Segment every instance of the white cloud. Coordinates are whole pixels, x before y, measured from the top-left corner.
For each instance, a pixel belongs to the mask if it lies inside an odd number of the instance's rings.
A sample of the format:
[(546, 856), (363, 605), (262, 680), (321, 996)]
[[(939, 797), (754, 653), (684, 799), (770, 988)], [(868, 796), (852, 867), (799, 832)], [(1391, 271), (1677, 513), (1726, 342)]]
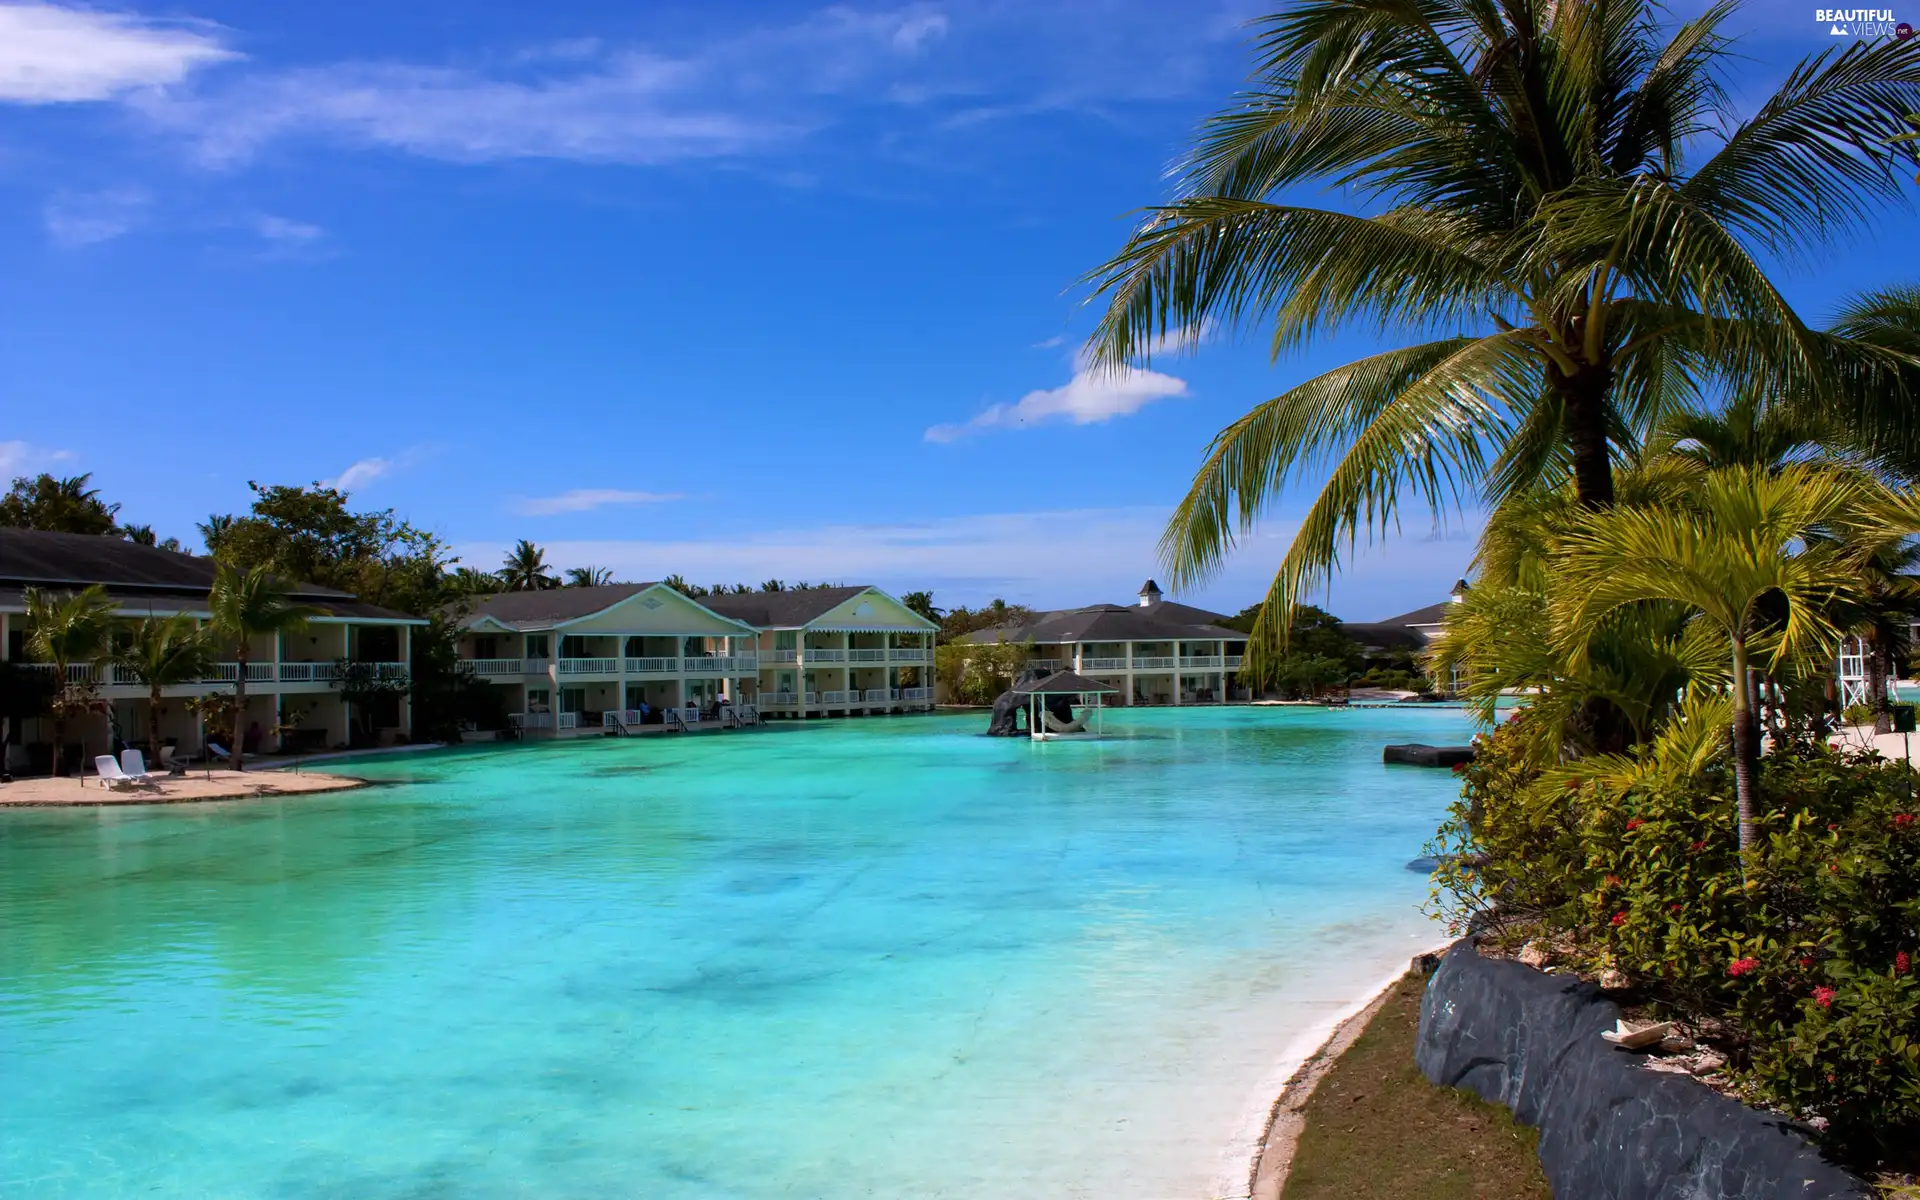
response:
[(241, 56), (221, 45), (210, 26), (166, 25), (131, 15), (29, 2), (0, 4), (0, 102), (35, 104), (106, 100), (138, 88), (177, 84), (199, 67)]
[(370, 457), (355, 461), (332, 480), (326, 486), (345, 491), (352, 491), (390, 473), (396, 465), (392, 459), (381, 457)]
[(1065, 334), (1057, 334), (1033, 344), (1032, 348), (1041, 349), (1055, 348), (1065, 344), (1067, 338)]
[(907, 53), (917, 53), (930, 41), (935, 41), (945, 36), (949, 26), (947, 16), (936, 12), (927, 12), (907, 17), (893, 32), (890, 41), (895, 48)]
[(105, 242), (126, 234), (143, 221), (151, 198), (140, 189), (110, 189), (91, 193), (64, 193), (46, 202), (43, 208), (43, 223), (50, 240), (59, 246), (72, 248)]
[[(730, 535), (708, 530), (664, 540), (566, 540), (542, 542), (550, 561), (561, 567), (591, 564), (611, 567), (620, 578), (657, 579), (677, 572), (698, 583), (758, 582), (767, 578), (873, 584), (893, 593), (930, 588), (942, 606), (979, 603), (996, 596), (1042, 608), (1131, 601), (1144, 578), (1160, 575), (1156, 548), (1168, 509), (1144, 506), (949, 516), (859, 524), (776, 527)], [(1442, 599), (1472, 554), (1471, 541), (1434, 541), (1408, 536), (1349, 555), (1331, 593), (1333, 611), (1352, 620), (1372, 619)], [(1218, 580), (1178, 599), (1231, 613), (1260, 599), (1296, 525), (1277, 519), (1238, 546)], [(474, 542), (454, 547), (467, 562), (497, 562), (511, 548), (505, 543)]]
[(262, 237), (272, 242), (295, 244), (308, 244), (324, 236), (325, 231), (320, 226), (271, 215), (261, 215), (254, 223), (255, 230)]
[(941, 444), (993, 429), (1019, 428), (1063, 418), (1077, 425), (1103, 423), (1116, 417), (1129, 415), (1158, 400), (1188, 394), (1186, 381), (1158, 372), (1132, 367), (1109, 369), (1082, 367), (1062, 387), (1031, 391), (1014, 404), (994, 404), (965, 423), (935, 425), (925, 430), (925, 440)]
[(0, 441), (0, 486), (16, 475), (37, 471), (53, 464), (70, 461), (75, 457), (72, 452), (65, 450), (49, 450), (38, 447), (22, 440)]
[(523, 515), (543, 516), (590, 511), (602, 507), (670, 502), (684, 498), (680, 494), (611, 489), (575, 489), (554, 496), (523, 499), (514, 506), (516, 511)]

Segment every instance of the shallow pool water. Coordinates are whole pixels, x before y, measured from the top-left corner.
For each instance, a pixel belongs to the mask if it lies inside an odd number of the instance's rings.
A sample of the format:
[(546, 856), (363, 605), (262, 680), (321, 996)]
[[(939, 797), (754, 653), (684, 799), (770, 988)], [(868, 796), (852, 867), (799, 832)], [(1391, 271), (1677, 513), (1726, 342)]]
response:
[(390, 786), (315, 797), (191, 806), (0, 812), (0, 1194), (42, 1196), (502, 1197), (1212, 1197), (1245, 1188), (1244, 1139), (1288, 1044), (1438, 936), (1418, 912), (1426, 879), (1408, 869), (1456, 790), (1451, 774), (1380, 764), (1383, 742), (1465, 740), (1471, 727), (1457, 710), (1226, 709), (1117, 711), (1102, 743), (1045, 743), (977, 737), (984, 715), (815, 723), (734, 734), (465, 749), (353, 765)]

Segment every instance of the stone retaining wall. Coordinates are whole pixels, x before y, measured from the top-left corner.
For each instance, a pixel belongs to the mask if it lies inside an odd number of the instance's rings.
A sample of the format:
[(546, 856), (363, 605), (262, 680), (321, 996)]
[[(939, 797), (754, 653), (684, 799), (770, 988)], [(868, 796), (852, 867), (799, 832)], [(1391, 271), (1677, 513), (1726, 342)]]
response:
[(1468, 938), (1453, 946), (1428, 984), (1421, 1013), (1415, 1064), (1437, 1085), (1463, 1088), (1512, 1109), (1517, 1119), (1540, 1130), (1539, 1158), (1557, 1200), (1775, 1200), (1865, 1200), (1873, 1194), (1863, 1182), (1825, 1161), (1800, 1132), (1780, 1118), (1749, 1108), (1685, 1076), (1645, 1070), (1640, 1055), (1614, 1048), (1599, 1037), (1621, 1014), (1594, 986), (1479, 955)]

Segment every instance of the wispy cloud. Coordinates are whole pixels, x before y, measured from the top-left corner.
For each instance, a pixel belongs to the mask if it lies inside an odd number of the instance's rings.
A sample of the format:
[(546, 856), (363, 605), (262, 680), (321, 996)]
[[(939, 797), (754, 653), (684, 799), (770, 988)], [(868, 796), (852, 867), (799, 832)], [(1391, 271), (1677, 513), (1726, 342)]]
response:
[[(885, 522), (776, 526), (735, 535), (709, 532), (662, 540), (543, 540), (550, 561), (562, 567), (589, 564), (611, 567), (617, 577), (654, 579), (676, 572), (698, 582), (758, 581), (770, 577), (873, 584), (895, 593), (932, 587), (940, 604), (978, 603), (994, 596), (1045, 607), (1128, 601), (1145, 578), (1158, 574), (1157, 546), (1167, 509), (1143, 506), (961, 515)], [(1370, 619), (1442, 598), (1471, 555), (1471, 545), (1405, 538), (1347, 556), (1332, 594), (1335, 611), (1352, 619)], [(1210, 586), (1179, 598), (1232, 613), (1262, 597), (1295, 526), (1277, 521), (1245, 541)], [(510, 549), (505, 543), (475, 542), (454, 547), (466, 562), (496, 562)]]
[(1023, 428), (1061, 418), (1077, 425), (1103, 423), (1119, 416), (1129, 415), (1158, 400), (1186, 395), (1189, 390), (1185, 380), (1150, 370), (1129, 367), (1116, 370), (1081, 369), (1062, 387), (1032, 391), (1013, 404), (994, 404), (964, 423), (937, 424), (926, 429), (924, 437), (927, 442), (946, 443), (991, 430)]
[(333, 479), (327, 482), (327, 486), (344, 491), (353, 491), (390, 473), (396, 467), (393, 459), (382, 457), (369, 457), (355, 461)]
[(71, 461), (75, 456), (69, 450), (41, 448), (22, 440), (0, 441), (0, 483), (16, 474), (40, 470), (48, 466)]
[(1032, 348), (1041, 349), (1057, 348), (1065, 344), (1067, 340), (1066, 334), (1057, 334), (1032, 344)]
[(132, 90), (179, 83), (200, 67), (242, 56), (222, 45), (217, 28), (206, 23), (164, 23), (126, 14), (33, 2), (0, 4), (0, 102), (39, 104), (109, 100)]
[(554, 496), (523, 499), (514, 505), (514, 510), (523, 515), (542, 516), (584, 512), (611, 506), (625, 506), (669, 502), (685, 498), (681, 494), (612, 489), (575, 489)]
[(43, 208), (43, 223), (49, 239), (58, 246), (72, 248), (105, 242), (128, 233), (144, 221), (151, 197), (141, 189), (122, 188), (88, 193), (62, 193), (47, 201)]
[(263, 215), (254, 220), (255, 231), (263, 238), (271, 242), (298, 245), (309, 244), (323, 237), (326, 231), (317, 225), (271, 215)]

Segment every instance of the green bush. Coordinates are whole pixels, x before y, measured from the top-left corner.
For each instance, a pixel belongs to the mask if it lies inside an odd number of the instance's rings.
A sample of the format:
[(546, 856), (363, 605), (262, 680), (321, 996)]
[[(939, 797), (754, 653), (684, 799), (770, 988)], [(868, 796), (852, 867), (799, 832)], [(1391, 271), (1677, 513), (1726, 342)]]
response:
[(1696, 772), (1649, 769), (1622, 781), (1530, 770), (1515, 752), (1519, 733), (1504, 728), (1487, 738), (1475, 762), (1463, 769), (1464, 795), (1442, 832), (1443, 867), (1436, 878), (1439, 907), (1457, 921), (1498, 906), (1502, 921), (1558, 945), (1564, 957), (1593, 974), (1615, 969), (1654, 1006), (1691, 1023), (1724, 1029), (1732, 1070), (1753, 1098), (1825, 1124), (1830, 1146), (1857, 1162), (1876, 1162), (1920, 1144), (1920, 920), (1920, 830), (1904, 765), (1844, 756), (1824, 747), (1785, 749), (1764, 760), (1759, 783), (1763, 844), (1743, 881), (1731, 775), (1718, 763)]

